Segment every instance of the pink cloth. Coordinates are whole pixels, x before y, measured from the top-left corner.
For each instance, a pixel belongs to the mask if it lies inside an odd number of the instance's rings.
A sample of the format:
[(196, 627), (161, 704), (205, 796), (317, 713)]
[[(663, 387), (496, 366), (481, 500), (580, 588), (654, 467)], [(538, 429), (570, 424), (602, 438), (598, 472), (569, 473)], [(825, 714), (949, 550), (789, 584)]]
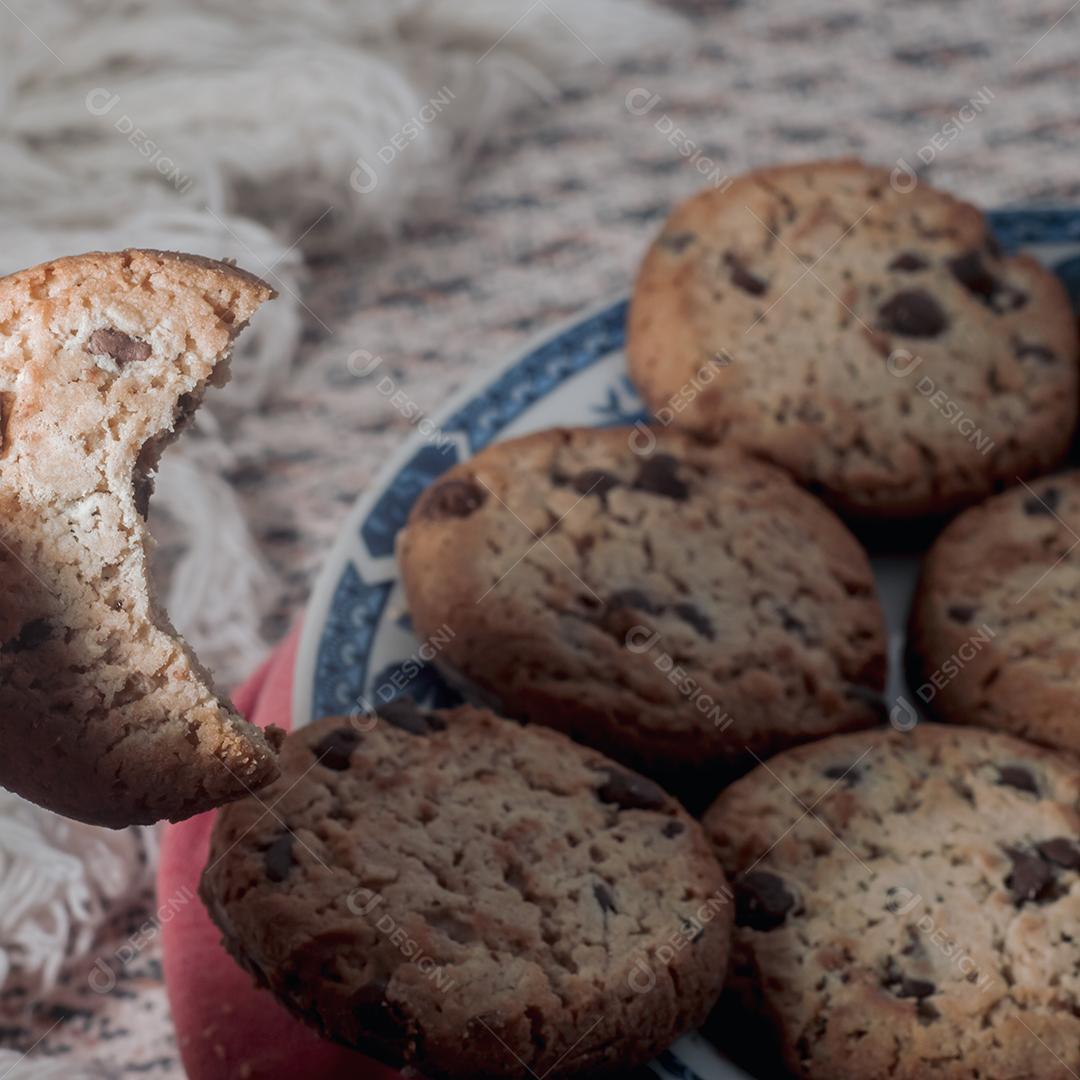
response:
[[(220, 936), (199, 900), (177, 905), (171, 918), (162, 925), (164, 974), (181, 1055), (189, 1080), (294, 1080), (299, 1076), (347, 1080), (389, 1080), (401, 1075), (361, 1055), (327, 1042), (287, 1013), (265, 990), (256, 989), (250, 976), (231, 959), (220, 944)], [(196, 895), (200, 872), (206, 863), (213, 812), (167, 827), (163, 840), (157, 883), (158, 904), (166, 904), (170, 898)], [(292, 677), (299, 635), (299, 627), (234, 697), (238, 708), (247, 717), (262, 727), (272, 723), (289, 730)]]

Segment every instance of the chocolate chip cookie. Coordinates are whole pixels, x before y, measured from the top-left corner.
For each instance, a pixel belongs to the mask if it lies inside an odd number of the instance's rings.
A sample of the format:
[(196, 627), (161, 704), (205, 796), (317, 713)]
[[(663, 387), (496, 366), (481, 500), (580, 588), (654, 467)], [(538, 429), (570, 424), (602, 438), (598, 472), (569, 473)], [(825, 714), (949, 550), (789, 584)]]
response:
[(1066, 1080), (1080, 1070), (1080, 833), (1080, 762), (1009, 736), (977, 729), (922, 724), (909, 733), (879, 731), (839, 736), (783, 753), (728, 788), (705, 816), (705, 827), (736, 890), (736, 924), (731, 981), (718, 1014), (730, 1032), (740, 1028), (743, 1008), (768, 1017), (772, 1029), (755, 1044), (759, 1062), (765, 1045), (779, 1046), (784, 1064), (799, 1077), (834, 1080), (962, 1080)]
[(699, 785), (712, 797), (723, 777), (786, 745), (878, 722), (885, 667), (884, 625), (867, 556), (839, 520), (779, 470), (728, 449), (706, 447), (679, 433), (618, 428), (554, 430), (495, 445), (451, 471), (421, 496), (399, 541), (399, 560), (416, 634), (444, 642), (438, 660), (500, 703), (504, 712), (552, 725), (660, 779), (683, 794)]
[(1080, 751), (1080, 554), (1074, 549), (1080, 546), (1080, 472), (1066, 472), (1017, 487), (964, 512), (944, 530), (925, 559), (913, 607), (909, 637), (911, 684), (920, 701), (942, 719), (1006, 730), (1041, 743)]
[(200, 892), (232, 955), (293, 1012), (325, 1035), (395, 1065), (411, 1065), (430, 1078), (624, 1075), (703, 1020), (723, 986), (733, 910), (729, 889), (699, 825), (663, 789), (550, 730), (522, 726), (470, 707), (431, 713), (401, 701), (377, 716), (322, 720), (287, 737), (281, 755), (282, 777), (258, 796), (228, 806), (218, 817)]
[(0, 611), (0, 709), (6, 725), (0, 784), (50, 809), (88, 822), (116, 827), (188, 816), (236, 797), (275, 777), (274, 747), (221, 697), (152, 594), (146, 566), (151, 542), (144, 519), (157, 458), (198, 406), (208, 385), (224, 383), (232, 341), (273, 290), (230, 264), (150, 250), (62, 258), (0, 280)]
[(633, 295), (627, 345), (631, 377), (660, 420), (744, 447), (781, 464), (844, 511), (864, 517), (900, 517), (947, 511), (988, 495), (1004, 482), (1045, 471), (1062, 461), (1077, 420), (1077, 339), (1075, 318), (1062, 284), (1031, 257), (1002, 255), (980, 211), (924, 184), (897, 191), (885, 170), (846, 160), (767, 169), (746, 174), (723, 191), (705, 191), (676, 208), (644, 260)]

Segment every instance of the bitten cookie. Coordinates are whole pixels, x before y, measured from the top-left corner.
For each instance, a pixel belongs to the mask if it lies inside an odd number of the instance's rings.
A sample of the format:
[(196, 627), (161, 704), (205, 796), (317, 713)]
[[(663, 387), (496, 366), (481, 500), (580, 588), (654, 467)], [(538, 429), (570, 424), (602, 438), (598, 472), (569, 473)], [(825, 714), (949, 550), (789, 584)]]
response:
[(281, 755), (282, 777), (260, 795), (226, 807), (216, 822), (201, 894), (232, 955), (294, 1013), (326, 1035), (394, 1065), (409, 1064), (430, 1078), (623, 1075), (702, 1022), (723, 986), (733, 911), (725, 879), (697, 822), (658, 786), (542, 727), (524, 727), (471, 707), (432, 713), (399, 701), (377, 717), (324, 719), (287, 737)]
[(150, 540), (143, 517), (159, 454), (196, 409), (208, 385), (224, 383), (231, 342), (271, 291), (262, 281), (228, 264), (177, 254), (134, 250), (61, 259), (0, 280), (0, 702), (5, 734), (0, 773), (2, 785), (52, 810), (87, 822), (117, 827), (196, 814), (272, 779), (277, 771), (273, 747), (224, 700), (152, 595), (146, 566)]
[(1077, 618), (1080, 589), (1080, 538), (1080, 472), (1067, 472), (1017, 487), (963, 513), (944, 530), (925, 558), (913, 606), (909, 636), (910, 681), (920, 701), (942, 719), (1006, 730), (1037, 742), (1080, 751), (1080, 623)]
[(746, 448), (784, 466), (842, 510), (861, 516), (899, 517), (947, 511), (986, 496), (1004, 483), (1051, 468), (1062, 460), (1077, 420), (1077, 340), (1075, 319), (1062, 284), (1030, 256), (1002, 256), (980, 211), (924, 184), (898, 192), (884, 170), (845, 160), (767, 169), (744, 175), (723, 191), (706, 191), (677, 207), (644, 260), (634, 291), (627, 341), (630, 375), (659, 419)]
[(783, 753), (727, 789), (705, 816), (705, 827), (736, 890), (736, 923), (731, 983), (718, 1012), (729, 1032), (738, 1030), (746, 1006), (771, 1020), (772, 1030), (757, 1039), (757, 1056), (767, 1044), (780, 1048), (786, 1066), (807, 1080), (1066, 1080), (1080, 1070), (1080, 824), (1080, 762), (998, 733), (925, 724), (906, 734), (889, 730), (839, 736)]
[(786, 745), (879, 722), (885, 663), (884, 622), (866, 554), (838, 519), (779, 470), (724, 449), (704, 447), (679, 433), (621, 429), (554, 430), (494, 445), (448, 473), (419, 498), (397, 549), (414, 628), (419, 638), (445, 641), (439, 658), (498, 700), (506, 713), (553, 725), (663, 780), (685, 794), (688, 786), (705, 787), (710, 799), (723, 777)]

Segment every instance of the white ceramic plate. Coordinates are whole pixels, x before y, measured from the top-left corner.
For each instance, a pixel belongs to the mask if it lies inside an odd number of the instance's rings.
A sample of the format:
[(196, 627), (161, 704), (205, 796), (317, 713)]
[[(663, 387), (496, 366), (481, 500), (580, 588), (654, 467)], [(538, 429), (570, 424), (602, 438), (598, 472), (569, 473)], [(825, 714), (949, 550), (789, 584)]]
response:
[[(321, 572), (306, 613), (294, 681), (293, 722), (298, 727), (322, 716), (343, 714), (405, 694), (433, 707), (452, 704), (461, 700), (417, 650), (394, 560), (394, 541), (419, 493), (444, 471), (493, 442), (558, 425), (608, 426), (645, 420), (646, 414), (626, 376), (623, 353), (626, 300), (605, 306), (543, 337), (520, 356), (481, 374), (437, 415), (425, 420), (382, 471), (372, 488), (357, 500)], [(1052, 208), (1035, 210), (1002, 210), (990, 215), (996, 233), (1004, 248), (1030, 250), (1061, 274), (1076, 305), (1080, 292), (1080, 210)], [(906, 614), (918, 566), (916, 555), (876, 551), (872, 560), (890, 627), (890, 701), (919, 699), (904, 689), (901, 659)], [(683, 1038), (652, 1066), (659, 1075), (680, 1080), (733, 1080), (744, 1075), (725, 1062), (698, 1035)]]

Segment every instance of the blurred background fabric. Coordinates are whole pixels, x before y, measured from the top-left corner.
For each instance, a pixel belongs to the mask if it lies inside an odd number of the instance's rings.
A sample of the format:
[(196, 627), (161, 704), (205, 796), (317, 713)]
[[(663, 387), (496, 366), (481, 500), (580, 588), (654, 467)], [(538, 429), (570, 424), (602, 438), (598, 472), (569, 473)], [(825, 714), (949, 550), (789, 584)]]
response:
[[(176, 621), (226, 684), (238, 681), (294, 620), (348, 507), (414, 425), (376, 385), (387, 376), (422, 413), (436, 409), (476, 371), (522, 348), (532, 336), (628, 288), (643, 250), (675, 200), (752, 166), (846, 154), (912, 170), (981, 204), (1076, 201), (1080, 14), (1067, 0), (926, 0), (912, 5), (824, 0), (653, 4), (623, 0), (471, 0), (455, 3), (248, 0), (244, 3), (0, 2), (0, 218), (4, 226), (3, 271), (91, 247), (159, 246), (229, 257), (269, 280), (282, 296), (258, 317), (226, 391), (212, 393), (193, 431), (167, 453), (150, 522), (160, 540), (157, 567)], [(154, 858), (152, 832), (101, 833), (0, 797), (0, 879), (8, 913), (0, 922), (7, 1077), (43, 1075), (61, 1059), (65, 1076), (181, 1076), (160, 980), (158, 929), (188, 897), (152, 897), (145, 870)]]

